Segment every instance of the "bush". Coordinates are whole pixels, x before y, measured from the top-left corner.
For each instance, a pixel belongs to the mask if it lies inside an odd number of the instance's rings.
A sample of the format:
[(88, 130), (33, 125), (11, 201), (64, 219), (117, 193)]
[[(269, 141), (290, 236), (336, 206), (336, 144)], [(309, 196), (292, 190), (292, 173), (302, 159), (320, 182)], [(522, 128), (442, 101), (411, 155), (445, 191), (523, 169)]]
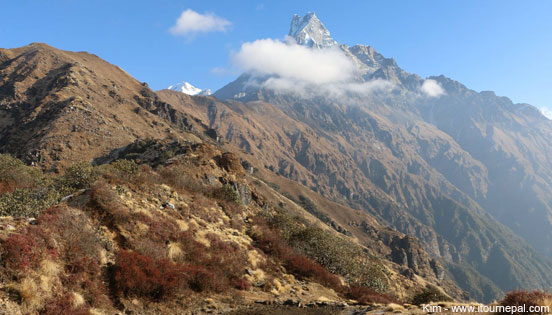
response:
[[(537, 290), (533, 291), (516, 290), (508, 292), (500, 303), (501, 305), (506, 306), (520, 306), (525, 305), (528, 311), (530, 306), (548, 306), (552, 307), (552, 294), (545, 291), (541, 291)], [(528, 312), (526, 313), (513, 313), (516, 314), (529, 314)]]
[(204, 267), (200, 266), (187, 266), (183, 269), (186, 274), (187, 284), (189, 288), (197, 292), (210, 291), (218, 292), (222, 292), (226, 285), (224, 282), (224, 278), (220, 277), (214, 272)]
[(232, 286), (239, 290), (243, 290), (245, 291), (250, 289), (251, 287), (251, 283), (250, 285), (249, 281), (244, 278), (234, 278), (231, 280)]
[(158, 170), (158, 172), (160, 175), (163, 182), (164, 183), (179, 191), (196, 192), (201, 192), (204, 188), (200, 181), (192, 177), (186, 170), (185, 166), (181, 165), (176, 165), (174, 166), (163, 167)]
[(42, 249), (37, 240), (32, 235), (26, 234), (11, 234), (3, 245), (3, 259), (7, 268), (14, 269), (20, 269), (25, 270), (30, 267), (36, 267), (40, 261), (42, 256)]
[(277, 256), (281, 259), (285, 259), (285, 253), (294, 252), (305, 256), (317, 263), (333, 274), (343, 276), (347, 282), (369, 287), (379, 292), (385, 292), (388, 288), (386, 270), (381, 264), (364, 253), (361, 247), (317, 227), (310, 226), (300, 217), (293, 217), (286, 212), (282, 211), (272, 216), (258, 216), (253, 219), (257, 228), (250, 236), (256, 241), (256, 245), (266, 253)]
[(114, 278), (116, 285), (118, 291), (125, 295), (133, 295), (152, 298), (158, 300), (168, 297), (176, 293), (185, 283), (185, 269), (167, 259), (154, 260), (153, 258), (134, 252), (126, 250), (117, 252)]
[(112, 167), (119, 172), (121, 178), (122, 177), (126, 177), (128, 178), (138, 173), (140, 169), (139, 168), (138, 164), (133, 160), (128, 160), (122, 159), (116, 161), (112, 163), (111, 164)]
[(284, 238), (280, 234), (279, 232), (266, 226), (262, 222), (262, 218), (256, 218), (254, 222), (258, 223), (256, 231), (251, 235), (254, 241), (255, 241), (255, 245), (265, 253), (269, 255), (276, 256), (277, 258), (284, 259), (287, 254), (293, 252), (293, 249), (286, 243)]
[(92, 183), (97, 178), (98, 174), (94, 172), (93, 167), (88, 163), (83, 161), (74, 164), (70, 166), (66, 169), (64, 174), (57, 180), (57, 184), (58, 188), (61, 192), (69, 194), (77, 190), (89, 188)]
[(42, 173), (39, 169), (27, 166), (21, 161), (6, 154), (0, 154), (0, 193), (11, 192), (18, 188), (31, 188), (35, 186), (36, 182), (42, 178)]
[(20, 217), (28, 217), (35, 216), (42, 210), (58, 203), (60, 196), (58, 192), (53, 189), (53, 187), (38, 187), (36, 188), (24, 188), (16, 189), (12, 192), (8, 192), (0, 196), (0, 215), (8, 215)]
[(67, 314), (74, 315), (86, 315), (90, 314), (88, 307), (84, 305), (78, 306), (74, 306), (72, 294), (66, 294), (64, 295), (53, 298), (46, 302), (44, 308), (40, 310), (39, 314), (44, 315), (63, 315)]
[(442, 302), (453, 301), (450, 297), (446, 295), (438, 288), (432, 285), (428, 285), (421, 293), (415, 295), (412, 300), (412, 304), (419, 305), (423, 304), (427, 304), (431, 302)]
[(226, 184), (221, 187), (215, 188), (214, 188), (211, 193), (211, 197), (222, 200), (239, 204), (240, 200), (238, 192), (231, 186), (233, 185)]
[(338, 290), (341, 286), (341, 282), (339, 278), (322, 267), (322, 266), (306, 257), (299, 255), (291, 255), (287, 260), (285, 264), (286, 268), (291, 272), (296, 275), (303, 278), (311, 278), (320, 283), (324, 285)]
[(146, 215), (139, 213), (136, 217), (138, 218), (149, 227), (146, 236), (148, 239), (156, 243), (165, 245), (170, 241), (177, 241), (181, 233), (175, 223), (166, 218), (162, 218), (154, 219)]
[(46, 210), (37, 219), (38, 225), (29, 227), (26, 233), (30, 235), (35, 235), (35, 239), (40, 240), (41, 247), (53, 253), (55, 257), (59, 257), (65, 269), (59, 276), (64, 288), (68, 291), (79, 292), (88, 304), (97, 306), (106, 305), (108, 301), (106, 288), (100, 266), (100, 240), (92, 227), (92, 223), (84, 213), (63, 207), (59, 207)]
[(383, 294), (376, 291), (371, 288), (363, 286), (354, 285), (349, 288), (345, 294), (347, 298), (356, 300), (360, 303), (364, 304), (373, 303), (380, 303), (385, 304), (394, 303), (399, 304), (396, 298), (392, 296), (387, 294)]
[(90, 205), (98, 211), (101, 219), (110, 225), (129, 221), (128, 219), (130, 215), (128, 211), (122, 203), (118, 194), (114, 191), (111, 188), (104, 180), (99, 180), (93, 184), (91, 188), (91, 201)]

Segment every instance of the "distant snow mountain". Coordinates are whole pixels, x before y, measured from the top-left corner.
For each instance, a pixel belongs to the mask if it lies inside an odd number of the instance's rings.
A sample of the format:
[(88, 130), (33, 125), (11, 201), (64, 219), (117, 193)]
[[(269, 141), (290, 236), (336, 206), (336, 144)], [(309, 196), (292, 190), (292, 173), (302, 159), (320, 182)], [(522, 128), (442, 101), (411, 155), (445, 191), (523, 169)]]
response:
[(204, 89), (198, 88), (189, 83), (189, 82), (184, 81), (170, 86), (169, 85), (168, 89), (184, 93), (190, 95), (211, 95), (212, 91), (209, 89)]

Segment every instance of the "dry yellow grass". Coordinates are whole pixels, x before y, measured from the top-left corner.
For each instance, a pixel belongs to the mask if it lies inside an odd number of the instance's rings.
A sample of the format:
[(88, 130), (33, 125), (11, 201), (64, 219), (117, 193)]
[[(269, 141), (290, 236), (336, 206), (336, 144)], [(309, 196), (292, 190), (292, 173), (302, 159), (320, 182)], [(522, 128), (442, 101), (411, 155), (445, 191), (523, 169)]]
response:
[(170, 242), (167, 247), (168, 247), (168, 257), (172, 260), (174, 261), (179, 259), (183, 254), (183, 252), (178, 243), (172, 242)]
[(44, 294), (41, 291), (38, 284), (30, 277), (25, 278), (19, 283), (15, 285), (15, 288), (19, 293), (21, 297), (23, 306), (27, 311), (31, 312), (35, 311), (42, 306), (45, 298)]
[(189, 228), (188, 223), (187, 223), (183, 220), (179, 219), (175, 219), (175, 223), (177, 224), (181, 231), (187, 231)]
[(403, 306), (393, 303), (391, 303), (387, 305), (384, 310), (387, 312), (391, 312), (396, 313), (405, 311), (405, 309)]
[(259, 263), (263, 261), (263, 259), (261, 255), (255, 250), (250, 250), (247, 252), (248, 258), (248, 262), (254, 270), (259, 264)]
[(72, 301), (74, 306), (77, 307), (82, 305), (86, 302), (85, 301), (82, 295), (76, 292), (72, 292)]
[(40, 267), (40, 271), (42, 275), (49, 276), (57, 276), (61, 270), (61, 266), (57, 263), (51, 260), (46, 259), (41, 262)]

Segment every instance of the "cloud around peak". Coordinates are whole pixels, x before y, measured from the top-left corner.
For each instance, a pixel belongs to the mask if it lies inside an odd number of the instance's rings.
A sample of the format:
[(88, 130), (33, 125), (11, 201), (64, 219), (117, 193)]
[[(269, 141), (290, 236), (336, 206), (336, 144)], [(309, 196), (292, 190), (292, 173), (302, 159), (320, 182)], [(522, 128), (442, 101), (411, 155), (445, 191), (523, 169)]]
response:
[(232, 64), (242, 71), (248, 72), (254, 76), (247, 85), (279, 91), (283, 91), (304, 97), (323, 96), (334, 98), (356, 96), (366, 96), (378, 91), (392, 89), (392, 83), (382, 80), (376, 80), (365, 82), (359, 80), (360, 76), (356, 67), (351, 60), (339, 48), (314, 49), (297, 44), (293, 38), (288, 37), (285, 41), (270, 39), (264, 39), (243, 43), (239, 51), (233, 54), (231, 58)]
[(201, 14), (191, 9), (184, 10), (177, 20), (175, 25), (168, 30), (175, 36), (192, 36), (201, 33), (220, 31), (226, 31), (233, 24), (229, 21), (221, 17), (217, 16), (213, 13), (209, 13)]
[(550, 109), (546, 107), (541, 107), (540, 110), (543, 115), (547, 118), (551, 120), (552, 120), (552, 109)]
[(271, 39), (263, 39), (252, 42), (248, 42), (243, 44), (238, 52), (232, 56), (232, 62), (242, 70), (263, 75), (275, 75), (281, 78), (315, 84), (322, 84), (334, 82), (346, 81), (351, 79), (354, 73), (355, 68), (351, 61), (341, 52), (336, 49), (332, 49), (316, 50), (296, 44), (289, 40), (287, 42)]
[(445, 90), (444, 90), (438, 82), (432, 79), (429, 79), (425, 80), (420, 88), (421, 91), (425, 94), (430, 97), (439, 97), (446, 94)]

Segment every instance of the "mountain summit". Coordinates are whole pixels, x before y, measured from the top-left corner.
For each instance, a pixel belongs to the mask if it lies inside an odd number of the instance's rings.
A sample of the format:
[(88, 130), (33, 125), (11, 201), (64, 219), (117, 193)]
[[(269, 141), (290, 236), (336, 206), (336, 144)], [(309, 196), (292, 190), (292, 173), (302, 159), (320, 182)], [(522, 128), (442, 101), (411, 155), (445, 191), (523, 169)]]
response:
[(314, 12), (309, 12), (303, 17), (298, 16), (300, 15), (295, 14), (292, 19), (289, 33), (288, 35), (294, 38), (298, 44), (315, 48), (327, 48), (339, 45), (331, 36), (329, 31), (318, 18)]

